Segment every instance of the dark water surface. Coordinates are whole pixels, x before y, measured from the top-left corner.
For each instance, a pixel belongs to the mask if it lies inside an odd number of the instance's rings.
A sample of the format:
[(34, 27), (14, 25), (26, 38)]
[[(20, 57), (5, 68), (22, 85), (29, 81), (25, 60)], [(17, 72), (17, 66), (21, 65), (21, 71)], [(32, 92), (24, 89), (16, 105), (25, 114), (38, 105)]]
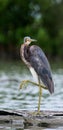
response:
[[(32, 111), (33, 110), (37, 110), (38, 100), (38, 87), (33, 86), (29, 84), (28, 86), (24, 87), (22, 88), (24, 89), (19, 90), (19, 86), (21, 81), (27, 79), (33, 81), (35, 81), (27, 68), (27, 67), (20, 63), (16, 62), (1, 62), (0, 65), (0, 110), (10, 109), (15, 110), (28, 110)], [(54, 70), (54, 65), (53, 68), (53, 78), (55, 86), (55, 93), (52, 95), (50, 95), (48, 91), (44, 90), (43, 91), (43, 95), (41, 103), (41, 110), (46, 110), (63, 111), (63, 69), (62, 67), (55, 69)], [(37, 129), (35, 130), (57, 130), (55, 129), (59, 130), (63, 130), (63, 126), (58, 126), (60, 127), (52, 128), (34, 128), (36, 127), (24, 128), (28, 130), (30, 129), (33, 130)], [(4, 129), (4, 126), (0, 126), (0, 129), (5, 130), (11, 130), (11, 127), (7, 127), (7, 125)], [(22, 130), (22, 128), (12, 127), (12, 130)]]

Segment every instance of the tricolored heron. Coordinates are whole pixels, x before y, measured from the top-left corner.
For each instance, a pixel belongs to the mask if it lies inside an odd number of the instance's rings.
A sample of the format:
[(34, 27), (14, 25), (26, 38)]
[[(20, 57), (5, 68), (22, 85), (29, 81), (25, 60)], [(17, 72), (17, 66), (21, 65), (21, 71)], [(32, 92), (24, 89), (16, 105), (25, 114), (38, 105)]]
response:
[(42, 88), (48, 89), (51, 94), (54, 92), (54, 85), (51, 72), (50, 66), (48, 61), (47, 58), (42, 50), (39, 46), (35, 45), (30, 46), (31, 41), (32, 42), (36, 42), (36, 41), (35, 39), (31, 39), (31, 38), (27, 36), (27, 37), (24, 38), (24, 42), (21, 46), (20, 50), (20, 54), (23, 61), (28, 67), (30, 70), (33, 76), (35, 76), (38, 80), (38, 84), (28, 80), (22, 81), (21, 86), (22, 88), (22, 84), (23, 85), (28, 82), (30, 83), (34, 83), (32, 84), (39, 86), (39, 96), (38, 109), (38, 113), (40, 110), (40, 105), (42, 90)]

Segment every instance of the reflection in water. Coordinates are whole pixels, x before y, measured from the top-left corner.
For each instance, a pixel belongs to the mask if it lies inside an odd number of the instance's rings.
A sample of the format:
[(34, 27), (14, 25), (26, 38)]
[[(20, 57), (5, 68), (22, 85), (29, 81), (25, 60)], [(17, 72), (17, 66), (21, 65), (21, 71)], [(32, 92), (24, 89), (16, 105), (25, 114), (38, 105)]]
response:
[(52, 126), (54, 127), (49, 126), (48, 128), (44, 127), (32, 126), (27, 126), (26, 128), (22, 128), (20, 125), (19, 127), (17, 123), (17, 125), (9, 124), (0, 124), (0, 130), (63, 130), (63, 127), (61, 126), (57, 127), (59, 126)]
[[(33, 81), (34, 80), (32, 76), (28, 70), (25, 66), (21, 65), (21, 62), (19, 65), (16, 61), (16, 63), (7, 63), (9, 64), (4, 63), (0, 63), (0, 109), (14, 109), (12, 110), (16, 109), (16, 110), (20, 109), (23, 110), (21, 109), (32, 110), (37, 110), (38, 94), (38, 87), (33, 86), (29, 85), (28, 84), (28, 88), (27, 86), (21, 90), (19, 90), (19, 86), (21, 81), (25, 79), (29, 79)], [(43, 91), (43, 95), (41, 105), (41, 110), (63, 110), (63, 69), (58, 69), (55, 71), (53, 71), (53, 76), (55, 87), (55, 93), (52, 95), (50, 95), (48, 91), (44, 90)], [(15, 79), (19, 81), (19, 82), (12, 81), (12, 82), (8, 80), (4, 82), (1, 80), (5, 80), (7, 79)], [(48, 130), (53, 130), (51, 129), (45, 129)]]

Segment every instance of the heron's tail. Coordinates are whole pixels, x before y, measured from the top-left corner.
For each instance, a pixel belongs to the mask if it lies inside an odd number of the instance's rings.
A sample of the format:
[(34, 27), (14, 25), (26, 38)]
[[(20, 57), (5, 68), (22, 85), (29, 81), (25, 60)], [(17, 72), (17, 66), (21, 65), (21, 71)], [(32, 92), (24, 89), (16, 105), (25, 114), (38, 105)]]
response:
[(51, 94), (54, 93), (54, 85), (53, 80), (48, 79), (51, 81), (48, 81), (48, 89)]

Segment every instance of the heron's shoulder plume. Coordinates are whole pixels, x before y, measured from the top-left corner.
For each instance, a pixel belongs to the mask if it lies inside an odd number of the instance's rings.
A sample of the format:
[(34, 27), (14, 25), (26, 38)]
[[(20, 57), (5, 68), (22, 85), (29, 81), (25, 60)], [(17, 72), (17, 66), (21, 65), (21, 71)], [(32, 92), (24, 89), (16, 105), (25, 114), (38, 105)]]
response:
[(32, 45), (31, 47), (30, 45), (30, 50), (29, 50), (31, 54), (40, 55), (42, 54), (40, 53), (43, 53), (41, 48), (40, 47), (36, 45)]

